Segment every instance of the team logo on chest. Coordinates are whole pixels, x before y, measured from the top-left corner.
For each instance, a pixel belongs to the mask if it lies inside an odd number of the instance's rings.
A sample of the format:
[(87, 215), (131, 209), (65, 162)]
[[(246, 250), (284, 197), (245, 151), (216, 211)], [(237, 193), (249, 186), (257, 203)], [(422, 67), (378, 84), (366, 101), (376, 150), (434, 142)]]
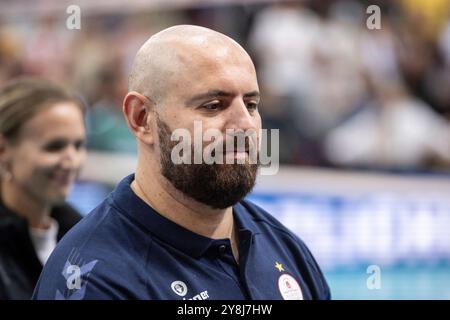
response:
[[(284, 300), (303, 300), (303, 294), (300, 286), (296, 279), (291, 275), (286, 273), (282, 273), (278, 279), (278, 286), (280, 293)], [(285, 271), (281, 263), (275, 262), (275, 268), (280, 272)]]
[(209, 299), (209, 295), (207, 290), (205, 290), (197, 294), (190, 298), (186, 297), (186, 296), (188, 292), (188, 288), (185, 282), (178, 280), (177, 281), (173, 281), (170, 286), (173, 292), (179, 296), (184, 298), (182, 299), (185, 300), (204, 300)]
[(173, 281), (171, 285), (172, 290), (178, 295), (182, 297), (184, 297), (187, 293), (187, 285), (182, 281)]

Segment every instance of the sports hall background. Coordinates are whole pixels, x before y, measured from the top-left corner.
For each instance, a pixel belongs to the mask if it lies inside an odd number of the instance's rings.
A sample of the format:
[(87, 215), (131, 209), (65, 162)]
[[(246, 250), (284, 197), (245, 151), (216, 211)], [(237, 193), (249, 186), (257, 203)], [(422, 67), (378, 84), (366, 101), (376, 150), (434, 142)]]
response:
[[(273, 214), (301, 237), (311, 249), (322, 267), (335, 299), (450, 299), (450, 0), (357, 1), (353, 0), (300, 0), (296, 1), (228, 0), (126, 0), (67, 1), (57, 0), (0, 0), (0, 85), (14, 77), (25, 74), (41, 75), (68, 85), (80, 92), (90, 107), (87, 117), (89, 155), (80, 179), (68, 200), (85, 214), (100, 202), (119, 179), (134, 170), (136, 146), (121, 115), (121, 103), (127, 88), (127, 74), (133, 57), (140, 45), (152, 34), (174, 24), (196, 24), (212, 28), (233, 37), (249, 51), (256, 64), (262, 96), (261, 112), (265, 128), (280, 128), (280, 172), (274, 176), (262, 176), (250, 198)], [(81, 10), (81, 30), (69, 30), (66, 26), (68, 5), (78, 5)], [(366, 25), (368, 5), (378, 5), (381, 10), (381, 29), (370, 30)], [(377, 289), (367, 284), (374, 266), (381, 271), (381, 286)]]

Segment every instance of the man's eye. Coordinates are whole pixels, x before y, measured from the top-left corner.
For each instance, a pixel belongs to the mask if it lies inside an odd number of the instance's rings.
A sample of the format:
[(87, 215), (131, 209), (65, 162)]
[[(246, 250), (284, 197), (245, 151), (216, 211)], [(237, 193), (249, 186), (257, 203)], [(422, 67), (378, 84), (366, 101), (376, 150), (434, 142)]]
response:
[(258, 104), (253, 102), (249, 102), (248, 104), (247, 102), (247, 109), (250, 110), (256, 110), (258, 108)]
[(221, 104), (219, 103), (209, 103), (211, 104), (207, 104), (203, 106), (204, 109), (211, 110), (217, 110), (221, 108)]

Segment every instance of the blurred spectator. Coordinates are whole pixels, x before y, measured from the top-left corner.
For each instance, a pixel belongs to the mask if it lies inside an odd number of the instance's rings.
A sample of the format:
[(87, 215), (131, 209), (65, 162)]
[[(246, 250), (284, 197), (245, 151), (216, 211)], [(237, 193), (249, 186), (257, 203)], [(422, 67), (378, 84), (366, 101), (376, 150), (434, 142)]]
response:
[(54, 80), (65, 79), (70, 70), (70, 64), (71, 54), (69, 51), (69, 46), (72, 38), (73, 32), (69, 32), (64, 25), (64, 20), (59, 19), (52, 15), (48, 15), (41, 19), (35, 27), (30, 30), (26, 40), (24, 56), (23, 57), (23, 63), (26, 73), (37, 75), (41, 75)]
[(83, 120), (84, 109), (78, 99), (58, 86), (38, 79), (22, 79), (10, 83), (0, 90), (0, 265), (0, 299), (26, 299), (30, 298), (43, 266), (59, 240), (81, 217), (74, 209), (64, 202), (85, 158), (85, 128)]
[(375, 98), (351, 118), (330, 132), (325, 145), (327, 156), (335, 163), (340, 165), (351, 166), (385, 168), (417, 169), (425, 165), (429, 161), (434, 161), (450, 163), (450, 124), (432, 111), (428, 105), (409, 94), (407, 90), (400, 81), (379, 84), (376, 88)]
[(448, 66), (450, 66), (450, 19), (449, 19), (446, 24), (441, 33), (439, 37), (439, 48), (446, 64)]
[(101, 151), (120, 152), (137, 153), (137, 148), (134, 137), (130, 132), (122, 114), (122, 100), (126, 93), (123, 89), (126, 88), (126, 84), (122, 83), (123, 80), (115, 67), (115, 64), (111, 63), (101, 70), (94, 77), (98, 82), (96, 86), (97, 101), (91, 107), (87, 115), (88, 137), (88, 147)]
[(435, 40), (443, 26), (449, 18), (450, 10), (450, 2), (447, 0), (429, 0), (425, 1), (421, 0), (402, 0), (401, 2), (404, 12), (411, 20), (406, 24), (410, 26), (420, 25), (420, 29), (426, 38), (431, 40)]
[[(365, 89), (359, 61), (354, 55), (358, 50), (358, 40), (360, 32), (355, 23), (359, 23), (362, 9), (352, 1), (346, 2), (346, 8), (352, 8), (350, 15), (343, 15), (344, 9), (335, 7), (326, 9), (325, 16), (320, 16), (310, 10), (301, 2), (289, 1), (265, 9), (257, 15), (249, 40), (260, 67), (260, 80), (265, 89), (279, 99), (272, 99), (274, 104), (263, 108), (263, 119), (270, 118), (271, 113), (264, 110), (279, 108), (284, 109), (281, 113), (295, 125), (297, 130), (291, 131), (297, 137), (289, 137), (288, 141), (296, 139), (298, 143), (295, 148), (281, 147), (282, 153), (286, 148), (293, 155), (299, 154), (300, 158), (295, 160), (302, 163), (317, 164), (321, 159), (319, 143), (328, 130), (334, 126), (345, 115), (354, 109), (365, 94)], [(281, 146), (286, 139), (282, 139), (284, 133), (288, 132), (287, 126), (280, 127)], [(305, 154), (314, 154), (313, 158), (305, 159)]]
[(20, 59), (20, 53), (22, 50), (23, 42), (20, 35), (14, 27), (4, 24), (3, 25), (1, 19), (0, 22), (0, 85), (6, 82), (10, 79), (24, 72)]
[[(450, 53), (450, 3), (446, 0), (359, 1), (353, 0), (291, 0), (245, 4), (236, 3), (219, 6), (212, 2), (201, 5), (188, 1), (175, 6), (169, 2), (162, 7), (130, 0), (127, 13), (122, 12), (114, 3), (83, 9), (81, 30), (66, 30), (62, 16), (48, 4), (41, 7), (39, 13), (29, 19), (12, 19), (0, 14), (0, 83), (20, 74), (41, 74), (72, 86), (82, 93), (90, 108), (88, 112), (88, 148), (97, 150), (135, 153), (136, 147), (121, 114), (123, 90), (132, 55), (150, 32), (155, 32), (173, 24), (200, 24), (218, 30), (230, 35), (249, 48), (258, 68), (262, 97), (261, 114), (265, 128), (280, 129), (280, 163), (307, 165), (339, 165), (324, 152), (324, 144), (330, 132), (371, 102), (373, 88), (398, 79), (403, 82), (412, 99), (421, 101), (437, 113), (450, 120)], [(370, 30), (366, 28), (367, 5), (378, 4), (381, 9), (381, 29)]]

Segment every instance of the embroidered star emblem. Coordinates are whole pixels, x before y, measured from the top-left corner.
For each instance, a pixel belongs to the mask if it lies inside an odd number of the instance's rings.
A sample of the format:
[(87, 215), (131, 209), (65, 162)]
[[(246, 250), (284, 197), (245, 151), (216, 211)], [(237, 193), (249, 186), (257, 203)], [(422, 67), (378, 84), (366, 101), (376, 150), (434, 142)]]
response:
[(285, 271), (283, 267), (283, 265), (278, 262), (275, 263), (275, 268), (277, 268), (279, 272)]

